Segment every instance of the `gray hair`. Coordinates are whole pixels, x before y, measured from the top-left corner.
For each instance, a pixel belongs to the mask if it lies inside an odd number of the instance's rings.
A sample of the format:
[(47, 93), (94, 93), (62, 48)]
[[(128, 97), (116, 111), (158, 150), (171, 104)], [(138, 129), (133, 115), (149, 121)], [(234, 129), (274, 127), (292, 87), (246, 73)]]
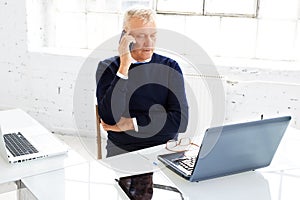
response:
[(144, 24), (155, 21), (155, 15), (156, 15), (155, 11), (149, 8), (130, 8), (132, 9), (127, 10), (124, 15), (123, 24), (123, 28), (124, 30), (127, 25), (127, 24), (131, 18), (136, 18), (142, 20)]

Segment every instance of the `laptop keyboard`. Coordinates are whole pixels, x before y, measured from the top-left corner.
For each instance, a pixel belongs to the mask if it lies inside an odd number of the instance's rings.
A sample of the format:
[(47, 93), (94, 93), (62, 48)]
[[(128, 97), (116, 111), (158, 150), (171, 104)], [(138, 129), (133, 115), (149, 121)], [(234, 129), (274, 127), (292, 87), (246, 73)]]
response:
[(186, 157), (186, 158), (181, 160), (178, 162), (179, 164), (180, 165), (185, 169), (188, 171), (193, 171), (195, 165), (196, 159), (196, 157)]
[(6, 147), (11, 153), (14, 157), (28, 154), (37, 153), (38, 151), (20, 132), (16, 133), (11, 133), (3, 135), (6, 146)]

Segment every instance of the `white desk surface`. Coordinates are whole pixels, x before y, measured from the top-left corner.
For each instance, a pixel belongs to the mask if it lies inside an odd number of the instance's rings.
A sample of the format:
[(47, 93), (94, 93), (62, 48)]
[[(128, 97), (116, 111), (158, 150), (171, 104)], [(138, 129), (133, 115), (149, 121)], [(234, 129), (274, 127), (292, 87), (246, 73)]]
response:
[[(23, 178), (56, 170), (85, 162), (87, 161), (74, 151), (70, 149), (68, 153), (64, 155), (51, 157), (47, 158), (20, 163), (10, 164), (7, 162), (0, 156), (0, 184), (19, 180)], [(24, 130), (34, 133), (41, 131), (51, 133), (35, 120), (23, 111), (19, 109), (11, 109), (13, 110), (0, 111), (0, 123), (2, 132), (16, 131), (20, 131)]]
[(77, 153), (73, 150), (71, 150), (65, 155), (63, 155), (46, 158), (38, 160), (36, 160), (20, 163), (14, 164), (10, 164), (6, 162), (0, 156), (0, 184), (5, 183), (21, 180), (23, 178), (48, 172), (64, 168), (70, 166), (77, 165), (81, 163), (88, 162), (84, 159)]
[(40, 199), (46, 200), (49, 199), (63, 200), (84, 199), (122, 199), (123, 197), (118, 189), (117, 184), (113, 179), (128, 174), (137, 174), (148, 171), (152, 171), (157, 172), (184, 193), (185, 199), (199, 199), (218, 200), (222, 199), (239, 200), (254, 200), (300, 200), (300, 192), (299, 188), (300, 182), (300, 159), (299, 155), (300, 149), (300, 131), (289, 128), (282, 141), (270, 166), (256, 171), (247, 172), (223, 177), (199, 182), (189, 182), (180, 177), (166, 168), (156, 159), (156, 155), (166, 151), (160, 147), (157, 147), (104, 159), (101, 161), (94, 161), (30, 177), (21, 180), (33, 194)]

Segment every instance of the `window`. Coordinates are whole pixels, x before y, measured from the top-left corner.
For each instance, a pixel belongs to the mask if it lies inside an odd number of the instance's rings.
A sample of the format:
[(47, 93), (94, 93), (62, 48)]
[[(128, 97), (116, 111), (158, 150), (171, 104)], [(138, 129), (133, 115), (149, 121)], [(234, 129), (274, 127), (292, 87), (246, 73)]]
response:
[(205, 9), (204, 14), (207, 15), (225, 15), (236, 16), (243, 15), (251, 17), (255, 17), (256, 15), (257, 4), (257, 0), (205, 0)]
[(205, 15), (209, 16), (213, 15), (224, 16), (238, 16), (255, 17), (257, 12), (257, 4), (259, 0), (168, 0), (58, 0), (47, 0), (43, 1), (37, 0), (27, 0), (27, 15), (28, 37), (28, 45), (30, 50), (42, 48), (65, 49), (93, 49), (112, 36), (119, 34), (122, 24), (122, 15), (123, 11), (134, 5), (138, 5), (156, 9), (158, 13), (167, 13), (191, 15)]
[[(119, 13), (122, 11), (123, 11), (132, 6), (140, 6), (149, 7), (153, 8), (153, 0), (86, 0), (87, 7), (87, 11), (98, 12), (102, 12)], [(62, 0), (64, 1), (66, 0)]]
[(153, 0), (58, 0), (47, 0), (43, 1), (37, 0), (26, 0), (27, 11), (28, 43), (29, 50), (35, 51), (41, 48), (66, 49), (93, 49), (101, 43), (112, 36), (118, 34), (122, 25), (122, 12), (132, 6), (137, 5), (153, 8)]
[(238, 16), (253, 17), (257, 17), (258, 0), (184, 0), (184, 4), (182, 0), (157, 0), (156, 8), (159, 14), (160, 13), (192, 14), (205, 15)]
[(157, 3), (156, 8), (158, 13), (177, 13), (196, 14), (203, 14), (203, 0), (185, 0), (183, 4), (183, 1), (181, 0), (157, 0)]

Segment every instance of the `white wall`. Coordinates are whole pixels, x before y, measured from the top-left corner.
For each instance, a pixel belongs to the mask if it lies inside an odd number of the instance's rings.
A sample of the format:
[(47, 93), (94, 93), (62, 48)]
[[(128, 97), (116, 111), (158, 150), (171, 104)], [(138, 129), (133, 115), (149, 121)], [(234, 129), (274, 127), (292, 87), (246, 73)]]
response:
[(0, 108), (3, 109), (18, 107), (25, 110), (52, 131), (67, 132), (74, 132), (75, 127), (73, 117), (73, 100), (74, 86), (77, 74), (84, 59), (82, 57), (51, 55), (53, 54), (38, 53), (28, 52), (27, 43), (27, 35), (26, 18), (25, 1), (20, 1), (16, 0), (10, 1), (5, 1), (1, 0), (0, 3), (0, 70), (1, 82), (0, 89), (1, 93)]
[[(190, 17), (182, 16), (159, 16), (159, 26), (179, 31), (192, 38), (206, 48), (218, 66), (221, 75), (225, 75), (228, 80), (227, 84), (226, 117), (226, 122), (240, 121), (257, 118), (264, 113), (266, 117), (288, 113), (294, 117), (292, 125), (300, 128), (300, 97), (299, 93), (300, 87), (300, 71), (295, 70), (295, 66), (299, 66), (299, 57), (300, 36), (298, 14), (288, 16), (274, 15), (269, 9), (278, 9), (283, 1), (285, 5), (293, 5), (298, 6), (298, 1), (287, 1), (279, 0), (274, 3), (278, 6), (274, 8), (274, 4), (269, 4), (269, 0), (261, 0), (262, 4), (261, 10), (266, 9), (258, 19), (238, 18), (205, 17), (197, 16)], [(84, 75), (88, 81), (85, 88), (81, 88), (83, 99), (80, 118), (80, 122), (74, 120), (74, 91), (81, 68), (86, 60), (86, 54), (75, 55), (71, 56), (29, 51), (28, 46), (25, 1), (15, 0), (6, 1), (0, 0), (0, 75), (1, 81), (0, 90), (1, 94), (0, 105), (1, 109), (16, 107), (22, 108), (52, 131), (62, 133), (77, 133), (77, 127), (84, 134), (94, 134), (94, 113), (90, 113), (94, 106), (90, 98), (93, 98), (95, 85), (93, 85), (94, 77), (89, 74)], [(107, 30), (113, 34), (118, 34), (120, 23), (119, 14), (113, 14), (99, 16), (91, 13), (94, 22), (89, 25), (91, 37), (103, 36), (104, 32), (100, 28), (102, 23), (109, 24), (107, 20), (119, 23)], [(67, 47), (76, 39), (82, 37), (85, 31), (70, 36), (69, 41), (60, 40), (60, 45)], [(91, 48), (95, 44), (79, 39), (81, 46)], [(94, 67), (98, 59), (94, 59), (88, 66)], [(270, 54), (266, 48), (269, 44), (274, 51)], [(278, 34), (278, 29), (283, 30), (282, 34)], [(235, 48), (226, 49), (228, 45)], [(260, 68), (268, 65), (267, 69)], [(96, 24), (98, 28), (92, 28)]]

